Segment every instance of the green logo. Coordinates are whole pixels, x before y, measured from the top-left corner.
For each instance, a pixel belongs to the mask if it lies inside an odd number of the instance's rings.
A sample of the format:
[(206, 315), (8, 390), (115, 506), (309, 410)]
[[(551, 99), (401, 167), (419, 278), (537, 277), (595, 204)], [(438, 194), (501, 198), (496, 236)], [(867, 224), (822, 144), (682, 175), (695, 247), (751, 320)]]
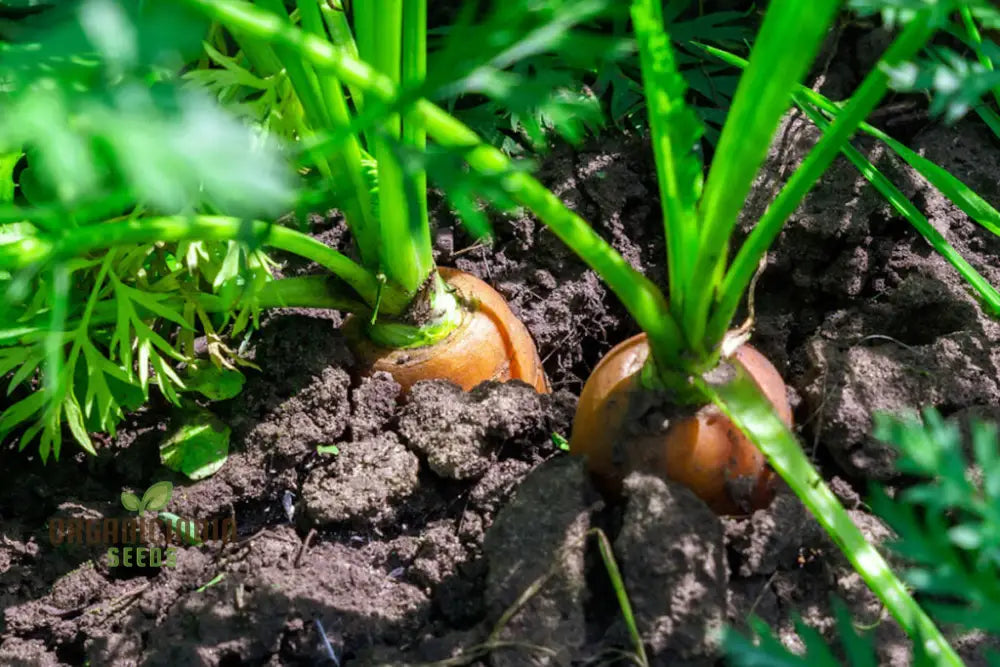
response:
[[(210, 541), (219, 541), (223, 544), (234, 541), (237, 534), (234, 518), (203, 520), (185, 519), (164, 510), (171, 500), (174, 488), (172, 482), (162, 481), (153, 484), (140, 496), (125, 490), (119, 495), (123, 508), (136, 515), (125, 518), (108, 517), (100, 518), (53, 518), (49, 523), (49, 537), (53, 546), (74, 544), (105, 547), (108, 567), (175, 567), (179, 545), (198, 545)], [(147, 512), (156, 512), (151, 519)]]
[(134, 493), (123, 491), (120, 497), (124, 508), (141, 516), (146, 510), (157, 511), (164, 509), (171, 499), (173, 490), (173, 483), (166, 481), (162, 481), (154, 484), (147, 489), (140, 500)]

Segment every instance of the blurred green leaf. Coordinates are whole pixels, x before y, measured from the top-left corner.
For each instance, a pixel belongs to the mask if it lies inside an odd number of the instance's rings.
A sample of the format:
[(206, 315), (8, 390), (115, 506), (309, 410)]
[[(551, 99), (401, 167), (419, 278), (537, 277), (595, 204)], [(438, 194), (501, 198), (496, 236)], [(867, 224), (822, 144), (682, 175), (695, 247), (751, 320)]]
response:
[(935, 47), (930, 52), (935, 56), (934, 60), (921, 59), (914, 62), (908, 62), (888, 70), (892, 87), (900, 91), (931, 91), (933, 95), (930, 111), (932, 115), (943, 115), (945, 122), (954, 123), (980, 102), (983, 96), (1000, 85), (1000, 70), (987, 69), (983, 64), (966, 59), (952, 50), (944, 47)]
[(112, 0), (83, 0), (24, 19), (19, 41), (9, 45), (0, 64), (0, 74), (6, 82), (4, 116), (0, 120), (0, 151), (28, 150), (31, 168), (20, 184), (27, 199), (34, 205), (56, 201), (67, 207), (127, 185), (136, 201), (150, 204), (164, 212), (187, 211), (204, 202), (238, 215), (280, 214), (292, 203), (292, 174), (283, 166), (278, 147), (255, 135), (196, 90), (177, 90), (168, 71), (177, 71), (198, 52), (208, 23), (189, 8), (160, 0), (135, 3)]
[(845, 664), (855, 667), (877, 667), (878, 660), (870, 631), (864, 635), (857, 635), (851, 616), (842, 602), (833, 600), (833, 610), (836, 621), (835, 633), (839, 644), (847, 658), (846, 662), (842, 661), (832, 642), (828, 643), (816, 629), (808, 625), (800, 618), (795, 619), (796, 634), (805, 646), (805, 651), (802, 655), (792, 651), (773, 635), (764, 622), (757, 618), (752, 618), (750, 624), (755, 642), (730, 629), (726, 630), (723, 636), (723, 648), (727, 655), (727, 663), (739, 667), (836, 667)]
[(876, 414), (874, 436), (897, 448), (899, 455), (897, 467), (917, 480), (890, 499), (880, 488), (873, 492), (871, 504), (878, 515), (884, 518), (898, 536), (890, 546), (909, 561), (907, 577), (911, 584), (927, 597), (930, 610), (944, 620), (993, 633), (1000, 629), (1000, 567), (1000, 458), (997, 453), (999, 444), (997, 425), (975, 420), (969, 423), (971, 444), (956, 421), (946, 421), (934, 409), (925, 409), (921, 416)]
[(935, 21), (941, 28), (946, 24), (948, 14), (953, 10), (956, 4), (956, 0), (849, 0), (848, 5), (850, 9), (863, 16), (880, 13), (884, 22), (889, 29), (910, 23), (922, 11), (926, 9), (934, 10), (936, 16)]
[(207, 410), (198, 409), (182, 413), (172, 432), (160, 446), (160, 456), (162, 464), (170, 469), (183, 474), (193, 480), (203, 479), (216, 473), (222, 466), (228, 457), (231, 429)]
[[(9, 204), (14, 202), (15, 190), (16, 184), (14, 180), (14, 171), (23, 154), (19, 149), (5, 154), (0, 154), (0, 204)], [(0, 225), (0, 233), (4, 226)]]
[(207, 398), (214, 401), (226, 400), (234, 397), (241, 392), (245, 381), (245, 376), (240, 371), (224, 368), (220, 368), (214, 365), (202, 362), (191, 364), (185, 376), (185, 384), (189, 390), (197, 391)]

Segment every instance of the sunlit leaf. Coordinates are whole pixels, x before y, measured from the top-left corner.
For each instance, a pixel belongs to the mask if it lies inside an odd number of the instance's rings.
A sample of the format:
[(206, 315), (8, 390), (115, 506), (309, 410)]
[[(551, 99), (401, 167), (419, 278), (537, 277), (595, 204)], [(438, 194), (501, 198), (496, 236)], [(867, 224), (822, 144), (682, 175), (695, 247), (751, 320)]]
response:
[(230, 434), (230, 428), (205, 409), (183, 415), (173, 431), (160, 446), (161, 462), (170, 469), (181, 473), (195, 480), (211, 476), (220, 469), (228, 457)]

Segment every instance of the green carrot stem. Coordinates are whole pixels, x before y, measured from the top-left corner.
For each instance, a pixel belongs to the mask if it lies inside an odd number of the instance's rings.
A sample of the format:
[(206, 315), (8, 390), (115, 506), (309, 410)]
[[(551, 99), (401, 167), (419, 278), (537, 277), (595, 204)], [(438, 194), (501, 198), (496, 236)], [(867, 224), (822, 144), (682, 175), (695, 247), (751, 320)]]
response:
[[(320, 275), (283, 278), (267, 282), (256, 295), (256, 305), (263, 309), (286, 307), (325, 308), (353, 312), (363, 312), (371, 307), (359, 300), (348, 290), (338, 288), (330, 276)], [(225, 312), (233, 307), (213, 295), (203, 294), (198, 297), (199, 302), (208, 312)]]
[[(483, 143), (472, 130), (439, 107), (425, 100), (418, 100), (412, 110), (422, 121), (429, 137), (445, 146), (466, 148), (465, 158), (475, 170), (490, 174), (504, 174), (504, 185), (514, 199), (531, 210), (562, 240), (605, 280), (649, 337), (652, 351), (660, 369), (685, 369), (688, 363), (682, 358), (683, 342), (679, 327), (669, 314), (665, 298), (651, 281), (634, 269), (581, 218), (571, 211), (536, 179), (528, 174), (515, 171), (512, 163), (502, 152)], [(330, 68), (344, 83), (362, 88), (367, 96), (385, 103), (393, 103), (398, 93), (396, 86), (365, 63), (350, 57), (330, 44), (285, 24), (245, 3), (228, 0), (186, 0), (213, 18), (225, 24), (296, 49), (301, 56), (321, 68)], [(358, 40), (361, 49), (361, 31), (359, 27)]]
[[(930, 222), (908, 198), (859, 151), (849, 143), (842, 146), (842, 152), (899, 213), (904, 216), (939, 254), (951, 263), (963, 278), (975, 289), (985, 302), (985, 306), (995, 314), (1000, 314), (1000, 293), (964, 258)], [(830, 124), (819, 111), (806, 102), (804, 95), (798, 95), (797, 101), (804, 112), (821, 130), (828, 131)]]
[[(337, 154), (337, 160), (342, 165), (341, 172), (332, 178), (346, 176), (351, 185), (355, 203), (353, 216), (350, 208), (346, 211), (349, 226), (357, 244), (362, 264), (376, 271), (379, 265), (379, 249), (382, 244), (368, 182), (362, 162), (362, 152), (360, 143), (355, 135), (347, 135)], [(350, 124), (350, 114), (340, 81), (328, 71), (317, 71), (316, 84), (325, 107), (328, 123), (313, 129), (344, 127)], [(303, 28), (314, 35), (325, 39), (325, 27), (317, 0), (297, 0)]]
[(865, 118), (884, 96), (888, 86), (887, 66), (895, 66), (912, 58), (933, 34), (930, 18), (932, 10), (925, 10), (910, 22), (885, 53), (877, 66), (869, 73), (845, 107), (840, 111), (830, 129), (810, 152), (763, 215), (738, 252), (725, 276), (707, 331), (711, 339), (721, 339), (730, 324), (759, 264), (784, 224)]
[[(358, 313), (367, 312), (371, 307), (358, 300), (349, 287), (337, 284), (336, 280), (324, 275), (310, 275), (277, 279), (266, 283), (256, 292), (254, 304), (261, 309), (290, 307), (334, 309)], [(198, 293), (193, 295), (175, 296), (162, 300), (163, 308), (180, 312), (191, 300), (208, 313), (226, 313), (250, 305), (243, 294), (238, 294), (235, 299), (208, 293)], [(50, 330), (49, 315), (37, 317), (20, 325), (15, 329), (4, 330), (0, 337), (0, 347), (17, 343), (30, 344), (45, 337)], [(69, 320), (63, 330), (72, 331), (84, 325), (92, 328), (116, 323), (117, 305), (113, 299), (88, 304), (89, 311), (78, 318)], [(141, 303), (136, 303), (137, 312), (140, 317), (156, 317), (156, 313), (144, 309)]]
[[(898, 189), (848, 142), (840, 150), (893, 206), (902, 215), (920, 232), (932, 247), (950, 262), (983, 299), (984, 305), (995, 313), (1000, 314), (1000, 293), (929, 223), (924, 215)], [(872, 125), (862, 121), (858, 126), (861, 131), (883, 142), (951, 200), (972, 219), (994, 234), (1000, 235), (1000, 212), (948, 172)], [(812, 105), (834, 118), (842, 111), (842, 105), (805, 86), (799, 86), (795, 95), (796, 104), (824, 131), (828, 130), (829, 122), (812, 109)], [(746, 67), (747, 61), (737, 56), (716, 48), (699, 44), (700, 48), (723, 61), (737, 67)]]
[(15, 152), (0, 154), (0, 204), (10, 204), (14, 201), (15, 191), (15, 183), (13, 175), (14, 170), (23, 153), (19, 150)]
[(507, 194), (530, 210), (597, 273), (619, 298), (640, 327), (647, 333), (657, 366), (662, 373), (687, 370), (686, 361), (682, 358), (683, 338), (675, 321), (670, 315), (665, 297), (650, 280), (630, 266), (623, 257), (593, 230), (587, 222), (566, 207), (561, 200), (531, 175), (521, 171), (514, 171), (509, 158), (497, 149), (482, 143), (476, 134), (442, 109), (422, 99), (416, 106), (424, 121), (428, 134), (441, 144), (448, 147), (469, 147), (464, 156), (471, 167), (484, 174), (503, 174), (502, 185)]
[(399, 349), (406, 349), (431, 345), (444, 339), (460, 325), (466, 312), (462, 305), (436, 272), (429, 290), (428, 305), (431, 313), (428, 321), (418, 326), (382, 319), (370, 324), (366, 329), (367, 336), (376, 343), (384, 347)]
[[(994, 65), (992, 60), (985, 52), (983, 48), (983, 38), (973, 16), (971, 7), (967, 4), (962, 3), (959, 8), (963, 26), (965, 30), (967, 38), (972, 44), (973, 49), (980, 63), (987, 71), (994, 71)], [(997, 105), (1000, 105), (1000, 86), (996, 86), (990, 91)]]
[[(739, 84), (716, 150), (716, 156), (709, 171), (699, 209), (702, 225), (697, 259), (692, 270), (691, 291), (684, 304), (682, 328), (696, 355), (711, 355), (725, 332), (707, 331), (711, 310), (724, 276), (729, 244), (737, 219), (781, 120), (791, 104), (791, 93), (805, 75), (841, 5), (835, 0), (816, 0), (806, 3), (799, 0), (782, 0), (770, 3), (750, 57), (750, 63)], [(794, 45), (789, 43), (789, 35), (795, 35)]]
[[(427, 59), (426, 48), (427, 14), (427, 0), (403, 0), (403, 18), (401, 81), (402, 88), (412, 90), (422, 84), (426, 76)], [(433, 259), (427, 200), (427, 173), (422, 167), (413, 166), (408, 168), (408, 176), (412, 184), (411, 205), (411, 226), (418, 263), (416, 270), (417, 275), (426, 275), (432, 269)], [(426, 146), (426, 132), (419, 116), (412, 112), (404, 113), (402, 120), (402, 138), (404, 147), (423, 153)]]
[[(374, 304), (378, 289), (378, 283), (373, 275), (341, 253), (305, 234), (277, 224), (219, 216), (171, 216), (165, 217), (114, 222), (68, 230), (53, 241), (38, 237), (28, 237), (0, 246), (0, 268), (13, 271), (29, 267), (34, 263), (81, 255), (90, 252), (129, 243), (175, 242), (189, 240), (244, 240), (277, 248), (316, 262), (342, 279), (353, 288), (366, 304)], [(383, 293), (383, 304), (388, 302), (395, 308), (406, 307), (399, 295)]]
[[(329, 127), (330, 123), (324, 102), (319, 93), (316, 75), (310, 63), (305, 62), (296, 56), (295, 50), (277, 42), (273, 47), (281, 62), (288, 77), (292, 82), (297, 95), (313, 128)], [(291, 27), (291, 23), (282, 0), (257, 0), (258, 4), (276, 20), (284, 23)], [(247, 31), (251, 36), (253, 31)]]
[[(330, 36), (332, 44), (336, 47), (343, 50), (350, 57), (357, 59), (359, 55), (358, 48), (341, 2), (335, 0), (331, 4), (323, 3), (320, 8)], [(356, 86), (348, 86), (354, 109), (360, 113), (364, 107), (362, 90)]]
[(745, 371), (737, 368), (734, 377), (718, 383), (712, 383), (700, 378), (695, 382), (711, 399), (763, 452), (772, 466), (799, 497), (907, 634), (916, 641), (920, 641), (935, 664), (960, 667), (963, 663), (937, 627), (916, 602), (882, 556), (865, 538), (836, 497), (805, 455), (795, 437), (782, 422), (756, 383)]
[[(342, 199), (341, 206), (358, 242), (363, 264), (377, 269), (374, 251), (380, 244), (374, 226), (369, 188), (361, 166), (360, 148), (355, 137), (346, 137), (342, 150), (337, 153), (332, 161), (325, 155), (313, 152), (312, 157), (324, 178), (332, 183), (349, 182), (352, 186), (352, 193)], [(309, 126), (300, 128), (300, 135), (308, 136), (309, 132), (337, 126), (337, 122), (346, 123), (347, 112), (338, 81), (329, 77), (329, 72), (318, 73), (311, 64), (299, 58), (295, 49), (276, 43), (273, 47), (281, 62), (306, 115)], [(256, 0), (260, 5), (278, 21), (293, 27), (282, 0)], [(324, 30), (314, 0), (301, 0), (299, 5), (306, 6), (304, 22), (316, 31)], [(309, 3), (317, 11), (311, 13)]]
[(230, 34), (256, 74), (264, 79), (280, 71), (282, 67), (280, 60), (268, 44), (264, 43), (257, 39), (246, 35), (238, 31), (232, 31)]
[[(355, 61), (365, 63), (369, 54), (373, 53), (376, 49), (375, 45), (378, 39), (378, 26), (376, 13), (366, 3), (350, 2), (353, 15), (354, 32), (356, 43), (357, 53), (352, 56)], [(369, 153), (374, 153), (375, 142), (374, 138), (375, 130), (367, 127), (365, 131), (366, 145)], [(360, 89), (363, 95), (367, 87), (355, 83), (354, 85)], [(349, 81), (347, 85), (352, 85)]]
[[(411, 294), (416, 294), (430, 276), (433, 266), (428, 219), (420, 202), (426, 195), (426, 180), (417, 178), (405, 168), (402, 151), (407, 147), (402, 132), (401, 114), (394, 110), (381, 114), (375, 132), (368, 134), (372, 142), (371, 148), (377, 162), (379, 197), (379, 220), (382, 238), (387, 240), (380, 245), (380, 270), (389, 280)], [(382, 0), (377, 3), (356, 3), (354, 9), (359, 32), (359, 56), (379, 76), (383, 78), (396, 90), (402, 81), (404, 58), (411, 66), (422, 57), (414, 52), (423, 46), (423, 39), (412, 40), (405, 45), (409, 55), (404, 56), (404, 5), (408, 20), (416, 24), (407, 26), (407, 32), (416, 32), (422, 24), (415, 11), (419, 6), (399, 0)], [(372, 29), (377, 31), (375, 36), (368, 34)], [(366, 38), (360, 40), (363, 30)]]
[[(691, 289), (693, 263), (697, 256), (699, 227), (695, 207), (700, 186), (701, 163), (691, 156), (697, 139), (695, 116), (683, 101), (686, 90), (675, 60), (669, 36), (665, 31), (661, 0), (637, 0), (632, 3), (631, 14), (639, 52), (651, 139), (655, 161), (666, 250), (670, 306), (674, 314), (682, 314), (685, 300)], [(699, 286), (705, 281), (697, 280)]]

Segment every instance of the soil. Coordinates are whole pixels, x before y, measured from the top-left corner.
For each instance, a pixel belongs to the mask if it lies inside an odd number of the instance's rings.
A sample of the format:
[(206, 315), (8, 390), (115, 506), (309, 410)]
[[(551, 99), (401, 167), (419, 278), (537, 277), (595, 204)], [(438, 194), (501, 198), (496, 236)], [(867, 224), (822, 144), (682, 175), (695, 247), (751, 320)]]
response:
[[(711, 665), (720, 662), (716, 631), (757, 614), (793, 647), (796, 615), (828, 635), (833, 627), (831, 595), (845, 601), (859, 625), (872, 628), (882, 665), (909, 664), (909, 642), (794, 496), (782, 488), (771, 507), (744, 518), (718, 518), (685, 488), (638, 474), (627, 480), (625, 502), (609, 505), (593, 490), (581, 464), (553, 445), (552, 433), (567, 435), (577, 393), (592, 367), (613, 344), (637, 331), (614, 296), (540, 224), (525, 215), (498, 219), (492, 246), (478, 245), (438, 206), (438, 261), (476, 274), (500, 290), (535, 338), (556, 392), (543, 397), (522, 383), (487, 383), (466, 394), (444, 382), (420, 383), (403, 402), (388, 375), (356, 380), (336, 314), (295, 310), (274, 312), (253, 337), (249, 355), (259, 365), (239, 397), (210, 407), (233, 430), (231, 457), (216, 475), (194, 483), (160, 468), (157, 448), (169, 425), (169, 411), (157, 403), (133, 415), (94, 458), (68, 450), (61, 461), (42, 466), (35, 456), (5, 451), (0, 486), (0, 665), (394, 665), (455, 659), (447, 664), (558, 665), (623, 662), (630, 643), (595, 540), (598, 529), (611, 541), (652, 663), (656, 665)], [(895, 484), (891, 451), (871, 438), (871, 414), (934, 405), (953, 418), (1000, 415), (1000, 324), (984, 315), (956, 272), (841, 159), (790, 220), (775, 246), (757, 288), (755, 343), (786, 377), (802, 441), (869, 538), (882, 542), (890, 532), (861, 502), (872, 479)], [(574, 150), (559, 147), (543, 164), (541, 178), (596, 227), (634, 266), (660, 282), (664, 253), (652, 159), (644, 141), (614, 137)], [(125, 517), (117, 498), (124, 489), (139, 493), (160, 479), (177, 485), (167, 510), (185, 518), (237, 520), (237, 540), (177, 547), (176, 567), (109, 567), (103, 546), (53, 545), (47, 527), (53, 519)], [(949, 130), (925, 121), (892, 124), (896, 136), (962, 178), (992, 204), (1000, 204), (1000, 150), (986, 129), (970, 119)], [(875, 142), (857, 143), (917, 203), (930, 220), (989, 281), (1000, 286), (1000, 241), (974, 224)], [(743, 233), (817, 135), (809, 124), (791, 114), (747, 205)], [(969, 665), (985, 664), (981, 652), (997, 642), (972, 634), (956, 641)], [(347, 242), (336, 216), (318, 221), (322, 239), (336, 246)], [(339, 455), (318, 453), (320, 445), (337, 445)]]

